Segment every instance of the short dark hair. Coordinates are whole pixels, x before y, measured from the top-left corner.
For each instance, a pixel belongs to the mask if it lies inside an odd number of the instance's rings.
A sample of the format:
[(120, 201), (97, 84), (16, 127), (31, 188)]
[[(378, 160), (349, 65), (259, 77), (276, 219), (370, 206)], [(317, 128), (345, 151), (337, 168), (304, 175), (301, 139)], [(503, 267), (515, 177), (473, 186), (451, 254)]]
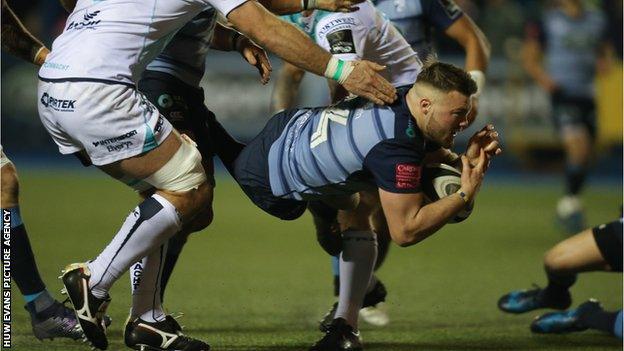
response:
[(477, 86), (475, 82), (467, 72), (460, 68), (454, 65), (446, 63), (431, 60), (427, 60), (417, 78), (416, 83), (424, 83), (433, 87), (446, 93), (453, 91), (457, 91), (466, 96), (470, 96), (477, 92)]

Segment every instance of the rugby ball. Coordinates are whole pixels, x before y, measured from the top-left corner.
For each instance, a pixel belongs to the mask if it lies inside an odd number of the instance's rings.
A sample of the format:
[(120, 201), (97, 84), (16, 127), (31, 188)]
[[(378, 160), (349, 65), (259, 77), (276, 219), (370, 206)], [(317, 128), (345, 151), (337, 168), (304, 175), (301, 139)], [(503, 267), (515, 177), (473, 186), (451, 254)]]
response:
[[(456, 193), (461, 188), (461, 172), (451, 166), (446, 164), (437, 163), (426, 165), (424, 168), (421, 182), (423, 191), (427, 202), (429, 203), (434, 202), (442, 198)], [(473, 210), (474, 201), (471, 201), (456, 216), (449, 221), (449, 223), (458, 223), (468, 218)]]

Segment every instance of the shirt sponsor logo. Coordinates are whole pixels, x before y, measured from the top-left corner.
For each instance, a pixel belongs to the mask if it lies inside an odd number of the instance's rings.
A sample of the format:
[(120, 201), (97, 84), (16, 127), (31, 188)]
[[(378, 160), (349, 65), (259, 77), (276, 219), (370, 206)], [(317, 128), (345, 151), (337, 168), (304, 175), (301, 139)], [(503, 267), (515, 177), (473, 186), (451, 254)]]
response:
[(91, 13), (88, 13), (83, 16), (83, 21), (77, 22), (79, 21), (73, 21), (68, 25), (67, 30), (75, 30), (90, 29), (94, 29), (102, 21), (95, 19), (101, 11), (98, 10)]
[(41, 98), (40, 101), (46, 108), (50, 108), (57, 111), (66, 112), (73, 112), (75, 109), (75, 104), (76, 100), (57, 99), (51, 96), (47, 93), (44, 93)]
[(413, 163), (400, 163), (395, 165), (395, 186), (399, 189), (413, 189), (418, 187), (420, 183), (421, 171), (421, 167)]
[(43, 65), (44, 69), (45, 68), (57, 70), (62, 70), (64, 71), (68, 69), (69, 67), (69, 65), (59, 63), (51, 62), (45, 62)]
[(340, 30), (328, 34), (327, 38), (330, 48), (330, 52), (333, 54), (346, 54), (350, 53), (355, 54), (356, 52), (355, 45), (353, 39), (352, 30)]
[(333, 30), (348, 29), (356, 26), (356, 22), (355, 18), (351, 17), (344, 18), (339, 18), (331, 21), (325, 25), (318, 31), (318, 34), (321, 38), (326, 33)]
[(126, 149), (127, 149), (134, 144), (130, 141), (126, 141), (118, 144), (106, 146), (107, 151), (112, 152), (117, 152)]
[[(110, 145), (123, 140), (131, 137), (135, 135), (137, 135), (137, 133), (136, 129), (122, 135), (111, 138), (93, 142), (92, 143), (95, 147), (100, 146)], [(132, 145), (132, 143), (131, 142), (128, 146)], [(111, 151), (113, 150), (108, 150)]]

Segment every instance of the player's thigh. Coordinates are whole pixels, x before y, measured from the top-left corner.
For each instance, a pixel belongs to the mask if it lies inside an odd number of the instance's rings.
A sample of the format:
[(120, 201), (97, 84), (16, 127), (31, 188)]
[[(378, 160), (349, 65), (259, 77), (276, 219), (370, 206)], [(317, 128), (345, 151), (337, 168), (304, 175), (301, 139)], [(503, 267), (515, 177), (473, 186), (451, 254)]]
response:
[(593, 234), (592, 229), (587, 229), (559, 243), (547, 252), (544, 260), (545, 266), (548, 271), (569, 274), (587, 271), (604, 270), (609, 270), (608, 265), (601, 252), (597, 244)]
[(379, 199), (373, 192), (363, 191), (358, 193), (359, 200), (356, 207), (352, 209), (339, 211), (338, 220), (342, 231), (349, 229), (354, 230), (372, 230), (371, 215), (380, 209)]

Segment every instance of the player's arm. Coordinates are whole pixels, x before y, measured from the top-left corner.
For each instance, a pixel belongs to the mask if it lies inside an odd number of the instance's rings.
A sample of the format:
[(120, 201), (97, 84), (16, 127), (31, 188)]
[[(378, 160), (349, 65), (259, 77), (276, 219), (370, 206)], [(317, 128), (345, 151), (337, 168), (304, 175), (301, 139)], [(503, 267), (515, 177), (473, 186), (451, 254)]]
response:
[(273, 114), (274, 114), (280, 111), (294, 107), (301, 82), (305, 74), (305, 71), (287, 62), (284, 62), (277, 76), (271, 98), (271, 106), (270, 108)]
[(333, 12), (351, 12), (357, 10), (357, 4), (366, 0), (258, 0), (261, 4), (272, 12), (281, 15), (296, 13), (307, 10), (317, 9), (330, 11)]
[(376, 72), (383, 70), (384, 67), (368, 61), (358, 61), (354, 63), (345, 62), (335, 58), (315, 44), (303, 33), (291, 25), (281, 20), (254, 1), (247, 1), (227, 14), (228, 19), (237, 29), (255, 42), (287, 61), (304, 70), (339, 81), (347, 90), (357, 95), (363, 96), (378, 104), (391, 103), (396, 99), (396, 89)]
[(433, 234), (446, 224), (449, 220), (457, 215), (468, 203), (474, 199), (481, 186), (485, 170), (486, 157), (483, 151), (475, 167), (470, 166), (466, 157), (462, 156), (463, 169), (461, 179), (461, 187), (458, 193), (443, 198), (424, 206), (424, 196), (422, 192), (414, 193), (395, 193), (379, 188), (380, 201), (385, 215), (392, 240), (399, 245), (404, 247), (413, 245), (423, 240)]
[(543, 89), (550, 93), (552, 93), (557, 90), (557, 85), (556, 83), (545, 70), (542, 60), (543, 56), (543, 34), (541, 28), (536, 24), (530, 24), (527, 28), (521, 51), (521, 58), (523, 67), (530, 77), (534, 79)]
[(24, 26), (6, 2), (3, 0), (1, 12), (1, 43), (2, 49), (11, 54), (38, 65), (42, 65), (49, 51), (44, 44), (32, 35)]
[(470, 73), (477, 84), (478, 89), (477, 94), (482, 90), (485, 83), (485, 78), (484, 74), (488, 66), (490, 57), (491, 49), (490, 43), (480, 29), (467, 14), (464, 14), (445, 30), (445, 34), (451, 38), (463, 47), (466, 55), (465, 62), (465, 70)]
[(219, 23), (216, 23), (211, 43), (211, 48), (222, 51), (238, 51), (249, 64), (257, 68), (261, 77), (261, 84), (267, 84), (270, 78), (272, 67), (265, 51), (243, 35), (238, 32)]

